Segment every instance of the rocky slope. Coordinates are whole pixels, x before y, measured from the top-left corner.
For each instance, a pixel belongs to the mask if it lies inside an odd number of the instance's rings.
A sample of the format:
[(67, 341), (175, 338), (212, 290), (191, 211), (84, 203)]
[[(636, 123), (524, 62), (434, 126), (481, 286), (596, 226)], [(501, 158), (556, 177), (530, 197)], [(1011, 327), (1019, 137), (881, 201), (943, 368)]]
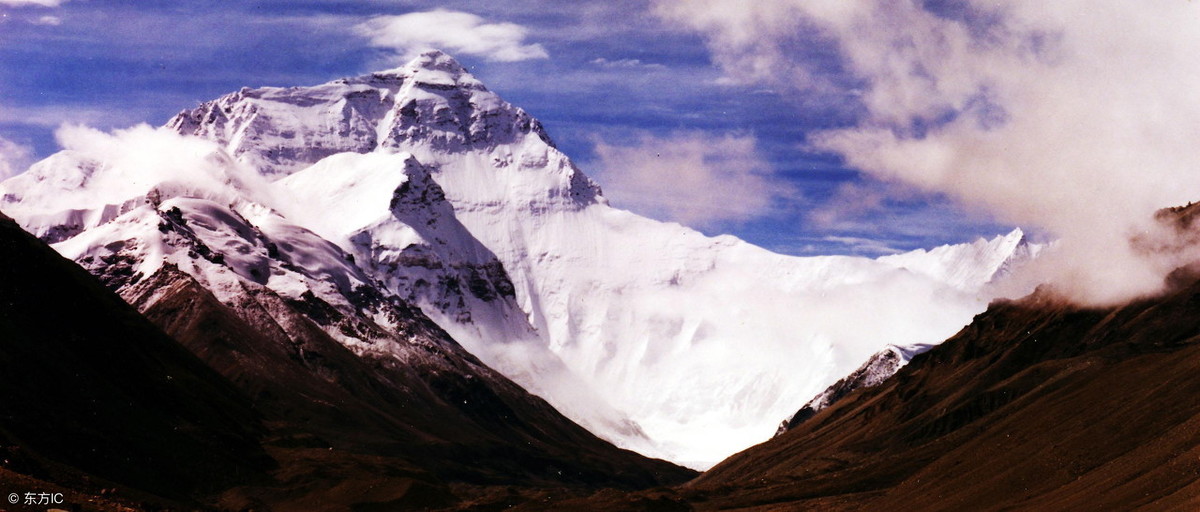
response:
[[(80, 268), (28, 234), (8, 218), (0, 214), (0, 403), (0, 481), (23, 482), (15, 475), (57, 482), (87, 496), (98, 496), (103, 489), (120, 486), (126, 498), (163, 503), (204, 503), (230, 487), (264, 482), (275, 464), (258, 443), (267, 430), (251, 400)], [(40, 492), (41, 488), (4, 487), (10, 491)]]
[[(455, 344), (440, 328), (402, 301), (374, 296), (359, 288), (359, 294), (391, 322), (387, 332), (361, 315), (348, 314), (308, 293), (295, 301), (243, 282), (242, 294), (225, 287), (226, 303), (169, 261), (148, 277), (134, 279), (111, 264), (101, 276), (163, 329), (158, 328), (84, 271), (4, 218), (0, 230), (0, 331), (5, 334), (0, 389), (8, 406), (0, 424), (4, 437), (5, 480), (38, 477), (44, 485), (64, 485), (93, 500), (98, 486), (117, 485), (121, 489), (113, 508), (129, 500), (292, 510), (343, 510), (364, 506), (407, 507), (450, 506), (474, 489), (502, 485), (628, 489), (681, 482), (695, 473), (615, 448), (558, 414), (552, 407), (486, 367)], [(331, 327), (358, 335), (370, 330), (375, 345), (393, 344), (385, 351), (356, 353), (328, 333)], [(189, 220), (167, 213), (158, 231), (170, 233), (189, 228)]]
[[(313, 318), (309, 304), (291, 302), (266, 289), (249, 292), (237, 308), (224, 304), (189, 276), (169, 266), (127, 290), (126, 296), (150, 318), (251, 396), (257, 409), (270, 421), (270, 451), (289, 469), (275, 486), (245, 488), (226, 495), (226, 502), (241, 505), (261, 503), (304, 509), (306, 503), (349, 506), (372, 502), (402, 506), (454, 503), (458, 499), (445, 483), (469, 484), (470, 488), (505, 485), (588, 488), (611, 487), (630, 489), (683, 481), (694, 473), (611, 446), (560, 415), (552, 407), (490, 370), (464, 351), (427, 342), (419, 344), (424, 356), (398, 360), (391, 354), (356, 354), (329, 335)], [(448, 340), (444, 332), (417, 311), (399, 311), (410, 319), (399, 336), (411, 340)], [(338, 312), (330, 307), (322, 317), (339, 323)], [(343, 489), (349, 484), (369, 494), (360, 497)]]
[(763, 510), (802, 508), (838, 510), (880, 509), (933, 510), (1063, 509), (1190, 510), (1200, 504), (1199, 440), (1192, 434), (1200, 420), (1200, 407), (1194, 399), (1200, 388), (1193, 369), (1199, 364), (1200, 286), (1194, 273), (1182, 271), (1173, 276), (1174, 288), (1164, 296), (1110, 309), (1083, 309), (1058, 301), (1046, 291), (1019, 301), (997, 303), (954, 338), (920, 356), (882, 385), (857, 391), (778, 438), (731, 457), (686, 487), (697, 509), (752, 507)]

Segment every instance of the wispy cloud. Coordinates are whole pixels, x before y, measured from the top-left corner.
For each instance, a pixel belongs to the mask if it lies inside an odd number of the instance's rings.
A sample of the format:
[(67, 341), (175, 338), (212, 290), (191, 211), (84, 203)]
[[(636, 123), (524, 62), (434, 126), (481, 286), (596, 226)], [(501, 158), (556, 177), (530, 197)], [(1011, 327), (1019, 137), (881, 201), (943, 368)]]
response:
[[(949, 212), (936, 207), (947, 200), (937, 194), (926, 192), (904, 183), (878, 181), (868, 178), (840, 183), (820, 204), (805, 211), (806, 220), (819, 229), (829, 232), (844, 232), (869, 233), (880, 235), (897, 232), (898, 226), (892, 225), (898, 216), (907, 218), (913, 213), (904, 210), (911, 209), (928, 210), (931, 217), (946, 216)], [(987, 216), (986, 212), (968, 210), (958, 214), (955, 220), (960, 222), (983, 221)], [(945, 221), (937, 222), (935, 218), (919, 219), (921, 226), (942, 228)], [(902, 232), (914, 235), (916, 225)], [(968, 219), (963, 216), (979, 217)]]
[(876, 214), (884, 207), (888, 200), (896, 196), (896, 192), (889, 185), (876, 182), (861, 182), (856, 181), (842, 183), (825, 202), (807, 212), (807, 220), (821, 229), (844, 229), (847, 223), (858, 223)]
[(654, 63), (646, 63), (638, 59), (632, 59), (628, 58), (624, 59), (610, 60), (602, 57), (591, 60), (591, 64), (605, 68), (628, 69), (665, 69), (665, 65)]
[(874, 256), (878, 255), (897, 254), (904, 251), (891, 246), (887, 241), (871, 238), (836, 236), (826, 236), (821, 241), (827, 244), (835, 244), (845, 247), (845, 253)]
[(33, 157), (33, 152), (31, 148), (4, 138), (0, 137), (0, 181), (4, 180), (25, 171), (32, 163)]
[(56, 7), (69, 0), (0, 0), (0, 5), (11, 6), (16, 7), (27, 6)]
[(525, 44), (528, 28), (512, 23), (490, 23), (482, 17), (464, 12), (436, 9), (430, 11), (396, 15), (377, 16), (354, 27), (355, 32), (367, 38), (372, 46), (394, 50), (405, 58), (410, 58), (425, 50), (438, 49), (457, 54), (477, 56), (493, 61), (506, 62), (548, 58), (548, 52), (539, 44)]
[(770, 214), (777, 199), (798, 194), (793, 188), (775, 177), (773, 168), (758, 155), (755, 137), (744, 135), (717, 136), (696, 132), (679, 133), (664, 137), (644, 136), (634, 145), (612, 145), (602, 141), (596, 143), (595, 150), (600, 168), (598, 176), (608, 197), (614, 205), (652, 216), (696, 227), (707, 227), (726, 222), (742, 222)]
[[(1000, 3), (971, 0), (936, 2), (878, 0), (858, 2), (772, 0), (750, 3), (728, 0), (657, 0), (660, 16), (703, 33), (716, 60), (731, 76), (807, 94), (817, 90), (855, 85), (862, 114), (856, 125), (811, 136), (815, 148), (839, 152), (850, 165), (886, 180), (902, 182), (984, 208), (1005, 222), (1042, 227), (1063, 240), (1050, 277), (1069, 295), (1088, 302), (1112, 302), (1156, 290), (1164, 274), (1181, 263), (1177, 255), (1147, 254), (1129, 244), (1130, 233), (1154, 232), (1150, 219), (1155, 209), (1192, 200), (1200, 189), (1200, 156), (1193, 136), (1200, 121), (1200, 63), (1192, 50), (1200, 45), (1200, 3), (1176, 1), (1130, 2), (1070, 0), (1050, 4), (1025, 0)], [(824, 51), (809, 51), (799, 40), (819, 42)]]

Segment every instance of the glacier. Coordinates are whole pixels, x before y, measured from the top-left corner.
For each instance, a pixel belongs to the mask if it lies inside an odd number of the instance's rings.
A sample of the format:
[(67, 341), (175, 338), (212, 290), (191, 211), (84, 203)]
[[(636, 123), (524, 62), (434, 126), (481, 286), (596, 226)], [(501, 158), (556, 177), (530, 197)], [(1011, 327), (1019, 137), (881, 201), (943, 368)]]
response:
[[(61, 137), (66, 149), (0, 185), (0, 208), (58, 250), (121, 288), (169, 263), (194, 276), (224, 301), (237, 301), (237, 289), (257, 285), (293, 301), (317, 299), (333, 307), (352, 308), (356, 291), (365, 286), (410, 301), (483, 362), (550, 402), (569, 418), (620, 446), (702, 469), (773, 434), (779, 420), (885, 347), (939, 343), (962, 328), (995, 297), (994, 281), (1037, 253), (1019, 230), (995, 239), (875, 259), (845, 256), (793, 257), (773, 253), (728, 235), (710, 237), (678, 224), (655, 221), (611, 206), (599, 187), (558, 150), (539, 121), (492, 92), (447, 54), (431, 50), (400, 68), (308, 87), (243, 89), (180, 113), (163, 128), (138, 127), (108, 135), (75, 128), (76, 137)], [(335, 338), (359, 351), (379, 349), (364, 333), (338, 328)], [(188, 237), (163, 227), (174, 217), (187, 220)]]

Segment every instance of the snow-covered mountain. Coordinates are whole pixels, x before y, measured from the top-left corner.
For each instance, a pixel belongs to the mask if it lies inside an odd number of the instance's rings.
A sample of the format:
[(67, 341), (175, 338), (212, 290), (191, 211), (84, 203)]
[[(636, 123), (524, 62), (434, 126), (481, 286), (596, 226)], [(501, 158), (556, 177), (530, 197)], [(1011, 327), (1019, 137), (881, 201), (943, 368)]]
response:
[(472, 353), (594, 432), (622, 446), (702, 466), (768, 437), (779, 419), (886, 346), (940, 342), (966, 324), (991, 299), (983, 285), (1025, 257), (1019, 235), (878, 260), (840, 256), (801, 258), (777, 255), (729, 236), (709, 237), (677, 224), (657, 222), (610, 206), (598, 187), (556, 149), (538, 121), (492, 93), (449, 56), (430, 51), (401, 68), (312, 87), (244, 89), (175, 116), (165, 129), (136, 128), (112, 135), (90, 132), (61, 137), (69, 148), (0, 185), (0, 209), (117, 287), (127, 287), (169, 262), (194, 277), (223, 301), (235, 302), (244, 288), (266, 288), (318, 316), (331, 307), (348, 323), (322, 324), (341, 342), (361, 353), (386, 352), (401, 360), (415, 356), (400, 343), (377, 341), (391, 328), (387, 297), (415, 304)]
[(924, 275), (964, 291), (979, 290), (1009, 274), (1015, 269), (1035, 258), (1044, 246), (1030, 243), (1021, 229), (1017, 228), (1005, 236), (988, 240), (980, 238), (973, 243), (941, 246), (930, 250), (919, 249), (905, 253), (880, 257), (879, 261)]
[[(880, 257), (879, 261), (929, 277), (963, 291), (987, 295), (992, 291), (990, 287), (1021, 266), (1033, 260), (1045, 246), (1030, 243), (1021, 229), (1017, 228), (1005, 236), (988, 240), (980, 238), (973, 243), (941, 246), (928, 251), (920, 249), (905, 253)], [(857, 389), (877, 386), (895, 374), (914, 357), (936, 345), (922, 343), (905, 346), (890, 345), (869, 357), (862, 365), (821, 392), (806, 403), (794, 414), (783, 420), (775, 433), (776, 437), (794, 428)]]
[(915, 356), (929, 350), (933, 345), (920, 344), (904, 347), (890, 345), (873, 355), (856, 370), (815, 396), (795, 413), (780, 424), (775, 434), (775, 438), (794, 428), (857, 389), (877, 386), (895, 374)]
[[(0, 215), (0, 395), (11, 409), (0, 417), (7, 481), (14, 470), (92, 493), (104, 492), (98, 503), (159, 496), (137, 508), (158, 508), (161, 497), (170, 500), (165, 508), (279, 509), (290, 510), (422, 509), (454, 505), (466, 486), (496, 485), (640, 488), (681, 483), (695, 472), (621, 450), (591, 434), (466, 352), (424, 314), (366, 282), (353, 287), (352, 306), (328, 303), (306, 288), (296, 296), (281, 285), (278, 292), (247, 279), (257, 271), (287, 280), (314, 268), (287, 244), (306, 241), (258, 233), (284, 265), (246, 266), (245, 243), (215, 245), (214, 228), (239, 225), (194, 198), (171, 198), (154, 207), (154, 193), (111, 221), (133, 238), (103, 250), (91, 246), (82, 258), (111, 286), (119, 286), (123, 298), (111, 293), (93, 276)], [(136, 258), (150, 255), (136, 245), (161, 243), (163, 262), (151, 275)], [(208, 279), (206, 286), (179, 267), (193, 259), (189, 272)], [(137, 218), (158, 219), (141, 233)], [(120, 172), (121, 178), (139, 179), (139, 172)], [(242, 277), (214, 281), (223, 273)], [(57, 177), (41, 168), (41, 178)]]

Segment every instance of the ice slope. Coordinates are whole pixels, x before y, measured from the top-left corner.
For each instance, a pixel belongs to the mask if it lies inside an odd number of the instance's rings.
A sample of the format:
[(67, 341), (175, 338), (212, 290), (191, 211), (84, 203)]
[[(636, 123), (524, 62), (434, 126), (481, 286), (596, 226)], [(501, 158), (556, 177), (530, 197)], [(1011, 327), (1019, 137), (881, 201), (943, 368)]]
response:
[[(117, 186), (82, 206), (51, 200), (57, 192), (91, 188), (88, 169), (113, 168), (106, 163), (59, 154), (42, 163), (44, 170), (0, 184), (0, 208), (19, 207), (14, 216), (40, 236), (61, 242), (57, 248), (119, 278), (140, 275), (146, 265), (169, 259), (211, 287), (258, 284), (295, 296), (306, 288), (339, 307), (353, 307), (345, 289), (361, 281), (377, 283), (382, 292), (409, 299), (488, 364), (544, 397), (568, 416), (617, 444), (702, 467), (770, 436), (779, 419), (889, 344), (937, 343), (957, 331), (986, 306), (989, 297), (977, 288), (1014, 256), (1014, 245), (998, 241), (913, 255), (904, 264), (851, 257), (798, 258), (774, 254), (729, 236), (708, 237), (680, 225), (654, 221), (608, 206), (598, 187), (557, 150), (535, 118), (495, 96), (448, 55), (429, 51), (402, 68), (313, 87), (244, 89), (177, 115), (167, 126), (174, 131), (212, 142), (239, 164), (273, 181), (271, 185), (227, 177), (229, 164), (204, 173), (169, 172), (163, 183), (196, 173), (217, 183), (169, 204), (132, 185)], [(153, 233), (170, 216), (184, 215), (205, 245), (238, 254), (229, 270), (212, 269)], [(124, 240), (143, 240), (133, 261), (118, 260), (108, 246)], [(60, 176), (50, 169), (58, 164), (79, 171)]]
[[(240, 425), (272, 448), (265, 464), (279, 467), (280, 480), (242, 474), (237, 498), (247, 502), (339, 503), (368, 502), (390, 509), (409, 503), (398, 499), (418, 481), (547, 485), (554, 482), (575, 487), (670, 485), (695, 475), (665, 462), (648, 460), (599, 440), (469, 354), (432, 321), (359, 271), (347, 252), (288, 221), (261, 203), (265, 191), (239, 186), (240, 168), (209, 142), (209, 154), (168, 153), (169, 159), (194, 175), (185, 188), (145, 182), (166, 162), (130, 162), (115, 154), (95, 155), (87, 147), (57, 159), (57, 163), (85, 163), (105, 155), (105, 165), (41, 165), (21, 179), (0, 184), (4, 205), (30, 219), (55, 217), (43, 214), (77, 206), (84, 220), (112, 210), (112, 217), (57, 244), (57, 249), (79, 260), (147, 316), (128, 313), (168, 343), (208, 377), (225, 376), (220, 392), (253, 398), (253, 425)], [(110, 137), (178, 150), (181, 136), (160, 130), (140, 128)], [(163, 377), (163, 361), (177, 378), (181, 367), (158, 351), (131, 363)], [(366, 480), (401, 490), (367, 497), (345, 492), (346, 485)], [(69, 336), (68, 345), (107, 341), (104, 327), (84, 323), (75, 334), (98, 327), (99, 336)], [(60, 275), (37, 275), (40, 267), (17, 282), (63, 284)], [(4, 341), (21, 341), (21, 321), (0, 328)], [(30, 244), (8, 235), (0, 257)], [(97, 187), (93, 194), (55, 189), (63, 183)], [(97, 365), (120, 364), (127, 354), (111, 354)], [(143, 183), (123, 191), (102, 186), (108, 183)], [(124, 433), (154, 432), (133, 422)], [(432, 490), (417, 488), (428, 506)], [(17, 340), (8, 340), (10, 325), (17, 325)], [(159, 404), (171, 412), (189, 404)], [(1, 215), (8, 231), (21, 230)], [(30, 221), (30, 228), (46, 234), (46, 228)], [(22, 268), (6, 268), (8, 274), (21, 276)]]

